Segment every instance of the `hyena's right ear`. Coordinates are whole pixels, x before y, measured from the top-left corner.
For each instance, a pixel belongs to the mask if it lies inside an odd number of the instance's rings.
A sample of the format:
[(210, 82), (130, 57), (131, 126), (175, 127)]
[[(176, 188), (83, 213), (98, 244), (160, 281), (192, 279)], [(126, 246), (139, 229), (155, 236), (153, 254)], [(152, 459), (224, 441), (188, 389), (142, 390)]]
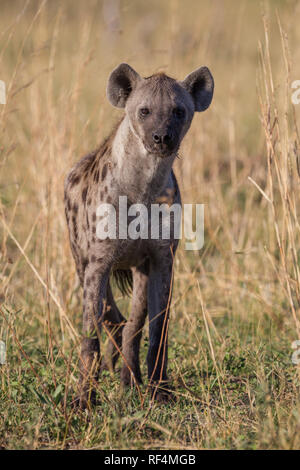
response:
[(212, 75), (209, 69), (205, 66), (199, 68), (193, 72), (188, 75), (181, 84), (191, 95), (193, 99), (195, 107), (195, 111), (200, 112), (205, 111), (209, 107), (213, 97), (214, 89), (214, 80)]
[(108, 99), (113, 106), (120, 108), (124, 108), (127, 100), (130, 94), (137, 84), (141, 79), (140, 75), (131, 67), (127, 63), (122, 63), (116, 68), (112, 72), (109, 77), (107, 87), (107, 95)]

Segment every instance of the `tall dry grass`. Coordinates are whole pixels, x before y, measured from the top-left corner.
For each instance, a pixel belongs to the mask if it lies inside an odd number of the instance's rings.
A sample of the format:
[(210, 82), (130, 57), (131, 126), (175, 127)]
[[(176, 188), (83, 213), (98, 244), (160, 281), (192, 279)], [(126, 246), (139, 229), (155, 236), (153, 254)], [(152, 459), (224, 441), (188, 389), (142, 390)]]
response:
[[(299, 446), (298, 369), (290, 361), (292, 341), (299, 338), (299, 173), (298, 154), (300, 142), (297, 126), (300, 108), (291, 104), (291, 82), (299, 77), (299, 6), (296, 1), (271, 1), (263, 6), (257, 1), (181, 1), (177, 0), (142, 2), (136, 0), (72, 2), (41, 1), (13, 2), (2, 0), (0, 22), (0, 79), (7, 83), (7, 105), (0, 105), (0, 130), (1, 306), (0, 337), (7, 342), (8, 362), (1, 370), (1, 390), (5, 407), (2, 416), (2, 445), (30, 447), (52, 446), (143, 447), (270, 447), (291, 448)], [(185, 203), (205, 203), (205, 247), (198, 253), (187, 253), (181, 246), (177, 255), (170, 332), (172, 376), (177, 384), (178, 406), (164, 413), (143, 407), (133, 393), (129, 415), (119, 404), (119, 385), (106, 375), (99, 387), (100, 399), (116, 413), (104, 415), (98, 435), (82, 418), (79, 425), (69, 404), (77, 374), (78, 342), (81, 330), (81, 295), (69, 247), (63, 208), (63, 179), (71, 165), (103, 139), (120, 113), (110, 107), (105, 96), (106, 80), (112, 68), (124, 60), (145, 76), (161, 69), (180, 79), (199, 65), (208, 65), (215, 77), (216, 89), (212, 106), (205, 114), (197, 116), (183, 145), (175, 168)], [(25, 421), (21, 417), (25, 405), (31, 410)], [(56, 435), (49, 434), (50, 423), (58, 430)], [(119, 297), (120, 305), (127, 311), (128, 303)], [(20, 385), (25, 378), (28, 385), (23, 393)], [(17, 417), (11, 418), (11, 406)], [(8, 433), (9, 422), (14, 424)]]

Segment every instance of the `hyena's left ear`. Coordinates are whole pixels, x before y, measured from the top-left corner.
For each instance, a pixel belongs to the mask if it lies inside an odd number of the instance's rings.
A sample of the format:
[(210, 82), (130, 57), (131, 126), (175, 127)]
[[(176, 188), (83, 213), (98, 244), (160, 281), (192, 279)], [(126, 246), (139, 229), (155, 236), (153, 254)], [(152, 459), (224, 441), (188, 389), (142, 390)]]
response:
[(133, 91), (137, 84), (141, 79), (140, 75), (130, 66), (126, 63), (122, 63), (116, 68), (112, 72), (109, 77), (107, 87), (107, 95), (108, 99), (113, 106), (120, 108), (124, 108), (127, 100), (131, 92)]
[(195, 111), (201, 112), (207, 109), (211, 103), (213, 95), (214, 89), (214, 81), (212, 75), (207, 67), (201, 67), (188, 75), (181, 84), (191, 95), (193, 99), (195, 107)]

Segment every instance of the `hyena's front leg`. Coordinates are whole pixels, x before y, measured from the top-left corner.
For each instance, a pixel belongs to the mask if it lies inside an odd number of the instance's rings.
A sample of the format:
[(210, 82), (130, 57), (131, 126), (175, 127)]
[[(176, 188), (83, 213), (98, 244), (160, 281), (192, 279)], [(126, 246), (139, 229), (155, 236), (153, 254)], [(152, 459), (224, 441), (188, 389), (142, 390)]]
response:
[(148, 297), (149, 327), (149, 347), (147, 356), (148, 374), (149, 382), (154, 398), (159, 401), (165, 402), (173, 397), (169, 389), (167, 372), (168, 350), (168, 335), (169, 317), (172, 289), (172, 271), (173, 261), (171, 253), (163, 257), (160, 263), (151, 265), (149, 278)]
[(130, 315), (123, 331), (123, 340), (122, 347), (124, 359), (124, 363), (121, 373), (121, 380), (124, 385), (132, 385), (136, 383), (142, 383), (139, 356), (141, 336), (147, 314), (147, 291), (149, 270), (147, 262), (142, 265), (132, 269), (133, 279), (133, 284), (132, 303)]
[(83, 337), (81, 345), (80, 368), (79, 395), (79, 404), (81, 408), (85, 408), (95, 401), (95, 391), (96, 381), (98, 377), (100, 357), (100, 332), (102, 319), (105, 306), (109, 271), (107, 267), (97, 265), (96, 263), (91, 263), (85, 268), (84, 281), (83, 318)]

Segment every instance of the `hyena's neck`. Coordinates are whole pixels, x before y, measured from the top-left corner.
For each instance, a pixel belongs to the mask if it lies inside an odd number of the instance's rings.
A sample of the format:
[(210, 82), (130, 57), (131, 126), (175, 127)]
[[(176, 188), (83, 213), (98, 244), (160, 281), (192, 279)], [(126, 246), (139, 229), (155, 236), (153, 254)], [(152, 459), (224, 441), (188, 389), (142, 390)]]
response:
[(120, 195), (125, 195), (133, 202), (138, 202), (149, 203), (155, 199), (165, 186), (170, 174), (175, 155), (164, 158), (147, 152), (139, 138), (135, 135), (131, 128), (128, 117), (126, 115), (119, 126), (113, 141), (111, 157), (112, 161), (116, 163), (114, 171), (114, 176), (120, 189)]

